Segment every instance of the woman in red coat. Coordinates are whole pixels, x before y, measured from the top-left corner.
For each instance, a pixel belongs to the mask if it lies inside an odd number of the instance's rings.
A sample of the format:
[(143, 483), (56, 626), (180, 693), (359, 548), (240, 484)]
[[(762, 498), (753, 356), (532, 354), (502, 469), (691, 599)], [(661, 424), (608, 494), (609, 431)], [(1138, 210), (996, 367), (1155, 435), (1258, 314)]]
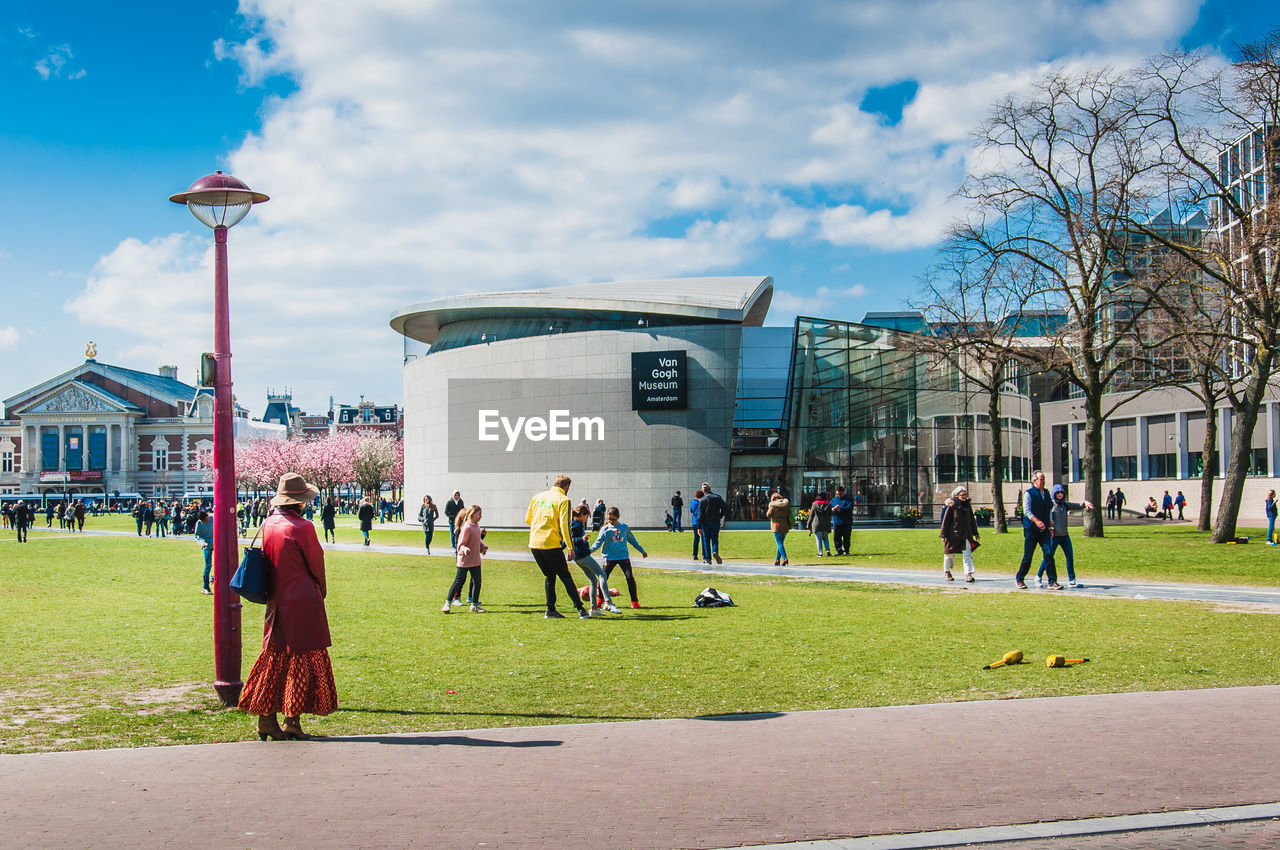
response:
[[(266, 608), (263, 648), (248, 677), (239, 702), (239, 709), (258, 716), (258, 733), (261, 740), (304, 739), (312, 737), (301, 730), (300, 715), (304, 712), (323, 716), (332, 713), (337, 707), (336, 689), (328, 650), (331, 642), (324, 602), (327, 591), (323, 552), (312, 523), (302, 516), (301, 508), (317, 496), (318, 490), (294, 472), (281, 476), (276, 496), (271, 500), (272, 512), (262, 526), (263, 553), (272, 568), (271, 591)], [(275, 715), (282, 711), (285, 716), (282, 729)]]

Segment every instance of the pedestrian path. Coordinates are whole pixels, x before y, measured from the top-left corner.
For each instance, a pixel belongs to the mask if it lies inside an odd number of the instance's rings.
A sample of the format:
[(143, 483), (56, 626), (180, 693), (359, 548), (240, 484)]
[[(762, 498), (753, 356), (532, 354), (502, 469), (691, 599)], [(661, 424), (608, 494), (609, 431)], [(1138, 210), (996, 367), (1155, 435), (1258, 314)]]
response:
[[(847, 566), (804, 565), (776, 566), (766, 562), (727, 561), (720, 565), (708, 565), (698, 561), (653, 556), (635, 563), (635, 567), (730, 575), (773, 576), (820, 580), (936, 587), (958, 592), (1052, 593), (1061, 595), (1211, 602), (1221, 604), (1274, 606), (1280, 609), (1280, 588), (1148, 582), (1119, 579), (1096, 579), (1079, 588), (1056, 591), (1032, 589), (1024, 591), (1015, 589), (1012, 574), (979, 573), (974, 583), (943, 582), (936, 571)], [(413, 547), (373, 543), (367, 547), (357, 543), (325, 543), (325, 550), (400, 555), (422, 555), (421, 551)], [(533, 561), (529, 550), (504, 551), (490, 550), (486, 557), (491, 560)], [(94, 530), (82, 532), (86, 535), (130, 537), (137, 536), (127, 531)], [(65, 534), (40, 539), (76, 539), (80, 534)], [(171, 538), (191, 543), (192, 537)], [(243, 538), (241, 542), (247, 544), (250, 538)]]
[[(1280, 794), (1274, 775), (1280, 752), (1274, 721), (1280, 686), (1121, 694), (754, 715), (348, 737), (310, 742), (257, 742), (0, 756), (0, 833), (5, 847), (120, 847), (185, 846), (714, 848), (818, 842), (810, 847), (919, 847), (883, 838), (1024, 825), (1016, 836), (1073, 835), (1067, 847), (1095, 847), (1077, 833), (1087, 819), (1277, 803)], [(842, 840), (868, 836), (882, 842), (844, 845)]]

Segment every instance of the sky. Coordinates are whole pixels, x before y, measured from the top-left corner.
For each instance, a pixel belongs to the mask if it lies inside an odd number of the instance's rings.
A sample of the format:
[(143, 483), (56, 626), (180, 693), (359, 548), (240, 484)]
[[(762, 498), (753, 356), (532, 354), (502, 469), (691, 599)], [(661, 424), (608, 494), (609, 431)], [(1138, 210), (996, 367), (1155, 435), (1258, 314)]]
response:
[(703, 0), (491, 2), (487, 0), (267, 0), (101, 3), (4, 3), (0, 18), (0, 400), (76, 366), (93, 339), (101, 361), (146, 371), (172, 363), (193, 383), (200, 352), (212, 349), (212, 233), (167, 197), (217, 169), (272, 197), (229, 232), (233, 375), (238, 401), (260, 417), (268, 390), (290, 389), (304, 411), (322, 413), (330, 402), (401, 401), (403, 341), (387, 322), (399, 307), (445, 295), (591, 282), (716, 275), (772, 275), (776, 291), (767, 324), (790, 324), (797, 314), (858, 321), (869, 311), (901, 310), (932, 261), (940, 237), (959, 210), (952, 195), (970, 162), (969, 133), (995, 99), (1060, 65), (1127, 64), (1174, 47), (1227, 52), (1280, 22), (1267, 3), (1214, 0)]

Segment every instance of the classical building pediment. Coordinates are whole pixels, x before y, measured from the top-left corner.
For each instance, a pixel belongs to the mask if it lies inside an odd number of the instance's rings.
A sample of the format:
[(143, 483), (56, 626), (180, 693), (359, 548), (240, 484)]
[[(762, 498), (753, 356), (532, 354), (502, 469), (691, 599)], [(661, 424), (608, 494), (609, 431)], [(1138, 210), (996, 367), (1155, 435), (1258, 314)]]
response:
[(127, 408), (120, 405), (111, 403), (99, 395), (88, 390), (81, 385), (72, 382), (34, 404), (16, 411), (20, 415), (84, 413), (119, 413), (126, 412)]

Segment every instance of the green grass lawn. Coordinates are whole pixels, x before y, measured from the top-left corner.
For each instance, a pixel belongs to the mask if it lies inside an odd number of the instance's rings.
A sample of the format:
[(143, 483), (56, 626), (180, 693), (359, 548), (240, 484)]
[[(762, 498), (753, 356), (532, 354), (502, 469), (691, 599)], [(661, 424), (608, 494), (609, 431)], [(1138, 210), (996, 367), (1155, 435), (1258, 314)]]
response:
[[(1108, 525), (1104, 538), (1085, 538), (1078, 526), (1071, 529), (1077, 573), (1081, 581), (1111, 578), (1235, 585), (1280, 586), (1280, 550), (1262, 544), (1263, 529), (1240, 529), (1239, 535), (1252, 535), (1255, 542), (1248, 545), (1209, 545), (1207, 532), (1197, 532), (1193, 526), (1153, 524)], [(792, 531), (786, 539), (791, 564), (853, 565), (867, 567), (941, 571), (942, 554), (937, 528), (875, 529), (854, 531), (852, 542), (853, 555), (847, 558), (817, 558), (814, 539), (804, 532)], [(978, 573), (987, 575), (1014, 574), (1023, 552), (1023, 539), (1020, 527), (1003, 536), (983, 528), (982, 546), (975, 556)], [(721, 556), (728, 561), (772, 562), (776, 553), (771, 532), (725, 530), (721, 535)], [(692, 533), (636, 532), (641, 542), (652, 555), (691, 560)], [(371, 539), (380, 544), (406, 546), (419, 553), (423, 551), (423, 533), (417, 528), (375, 524)], [(521, 551), (527, 549), (527, 532), (492, 530), (485, 540), (497, 551)], [(339, 542), (355, 544), (363, 540), (354, 519), (340, 516), (336, 531)], [(134, 522), (126, 517), (90, 518), (86, 527), (134, 531)], [(436, 529), (432, 552), (444, 562), (452, 558), (446, 526)], [(1058, 563), (1059, 574), (1065, 582), (1064, 564)]]
[[(361, 552), (329, 553), (329, 612), (341, 709), (329, 718), (304, 721), (312, 731), (343, 734), (433, 730), (1273, 683), (1280, 674), (1276, 651), (1280, 622), (1272, 613), (1217, 610), (1209, 605), (1041, 594), (1021, 595), (718, 576), (711, 581), (740, 603), (735, 609), (698, 610), (689, 605), (708, 577), (642, 568), (638, 575), (643, 608), (603, 620), (543, 620), (542, 577), (531, 563), (491, 562), (485, 564), (484, 615), (438, 612), (453, 571), (448, 560)], [(212, 691), (211, 599), (199, 593), (201, 558), (194, 543), (38, 533), (22, 547), (6, 538), (0, 548), (0, 752), (241, 740), (253, 737), (251, 719), (219, 708)], [(1155, 548), (1166, 568), (1190, 570), (1196, 550), (1204, 561), (1251, 557), (1263, 547), (1208, 547), (1168, 529), (1148, 539), (1112, 541), (1131, 550)], [(860, 551), (876, 550), (874, 563), (932, 562), (934, 543), (928, 531), (856, 534)], [(260, 644), (262, 607), (245, 605), (244, 673), (248, 672)], [(984, 673), (980, 667), (1012, 649), (1022, 649), (1031, 663)], [(1054, 652), (1091, 657), (1091, 664), (1047, 671), (1042, 658)], [(913, 555), (892, 554), (900, 539)]]

